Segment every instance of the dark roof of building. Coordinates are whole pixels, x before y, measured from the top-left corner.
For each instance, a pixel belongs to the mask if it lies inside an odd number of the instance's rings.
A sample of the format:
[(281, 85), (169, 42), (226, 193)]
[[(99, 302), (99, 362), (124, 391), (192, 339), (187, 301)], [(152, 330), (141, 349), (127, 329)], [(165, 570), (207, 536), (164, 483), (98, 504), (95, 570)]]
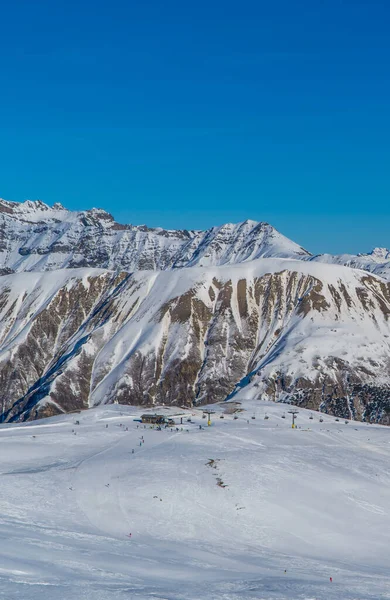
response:
[(141, 415), (141, 418), (166, 418), (166, 416), (165, 415), (155, 414), (148, 413), (146, 414)]

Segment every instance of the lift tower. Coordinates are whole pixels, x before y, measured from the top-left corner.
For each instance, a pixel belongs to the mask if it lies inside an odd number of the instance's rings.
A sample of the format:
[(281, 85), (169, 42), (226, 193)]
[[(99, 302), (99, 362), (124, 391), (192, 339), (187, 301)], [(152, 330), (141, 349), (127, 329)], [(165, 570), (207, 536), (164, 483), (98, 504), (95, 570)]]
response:
[(295, 409), (292, 409), (288, 411), (291, 415), (292, 413), (292, 427), (293, 429), (296, 428), (295, 424), (295, 420), (296, 416), (299, 412), (299, 411)]
[(208, 421), (207, 423), (209, 427), (211, 424), (211, 414), (215, 414), (215, 411), (208, 410), (204, 410), (203, 412), (205, 415), (206, 413), (208, 417)]

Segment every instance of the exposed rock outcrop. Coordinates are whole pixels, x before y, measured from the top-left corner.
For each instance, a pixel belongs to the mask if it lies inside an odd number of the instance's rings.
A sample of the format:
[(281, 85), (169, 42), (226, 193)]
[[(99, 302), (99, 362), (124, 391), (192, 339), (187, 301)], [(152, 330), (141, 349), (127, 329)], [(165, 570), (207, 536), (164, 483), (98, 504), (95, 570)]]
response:
[(243, 264), (225, 267), (192, 268), (161, 272), (122, 273), (98, 270), (65, 270), (42, 274), (34, 273), (8, 275), (0, 278), (0, 405), (3, 420), (28, 419), (120, 400), (121, 403), (190, 405), (221, 401), (225, 399), (260, 398), (288, 402), (346, 417), (352, 417), (389, 424), (390, 405), (390, 285), (373, 276), (343, 267), (282, 259), (263, 259)]

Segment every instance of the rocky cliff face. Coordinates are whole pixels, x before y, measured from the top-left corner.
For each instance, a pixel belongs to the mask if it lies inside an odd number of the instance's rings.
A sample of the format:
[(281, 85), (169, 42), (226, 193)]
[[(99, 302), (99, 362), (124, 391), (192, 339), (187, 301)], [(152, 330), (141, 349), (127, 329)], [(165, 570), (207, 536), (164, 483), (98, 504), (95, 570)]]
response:
[(60, 270), (55, 272), (6, 275), (0, 278), (0, 401), (2, 420), (29, 419), (114, 401), (144, 404), (201, 404), (232, 398), (260, 398), (292, 402), (343, 416), (389, 423), (390, 407), (390, 285), (375, 276), (343, 267), (296, 260), (262, 259), (230, 266), (179, 269), (159, 272), (113, 272), (95, 269)]

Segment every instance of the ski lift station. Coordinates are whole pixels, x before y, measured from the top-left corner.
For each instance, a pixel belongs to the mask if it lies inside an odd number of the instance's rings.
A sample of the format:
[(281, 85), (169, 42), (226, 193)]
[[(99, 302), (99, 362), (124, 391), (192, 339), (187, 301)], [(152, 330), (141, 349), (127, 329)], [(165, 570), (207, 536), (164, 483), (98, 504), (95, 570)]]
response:
[(141, 416), (141, 421), (143, 424), (162, 425), (174, 426), (175, 425), (175, 421), (174, 420), (163, 415), (153, 414), (144, 414), (142, 415)]

